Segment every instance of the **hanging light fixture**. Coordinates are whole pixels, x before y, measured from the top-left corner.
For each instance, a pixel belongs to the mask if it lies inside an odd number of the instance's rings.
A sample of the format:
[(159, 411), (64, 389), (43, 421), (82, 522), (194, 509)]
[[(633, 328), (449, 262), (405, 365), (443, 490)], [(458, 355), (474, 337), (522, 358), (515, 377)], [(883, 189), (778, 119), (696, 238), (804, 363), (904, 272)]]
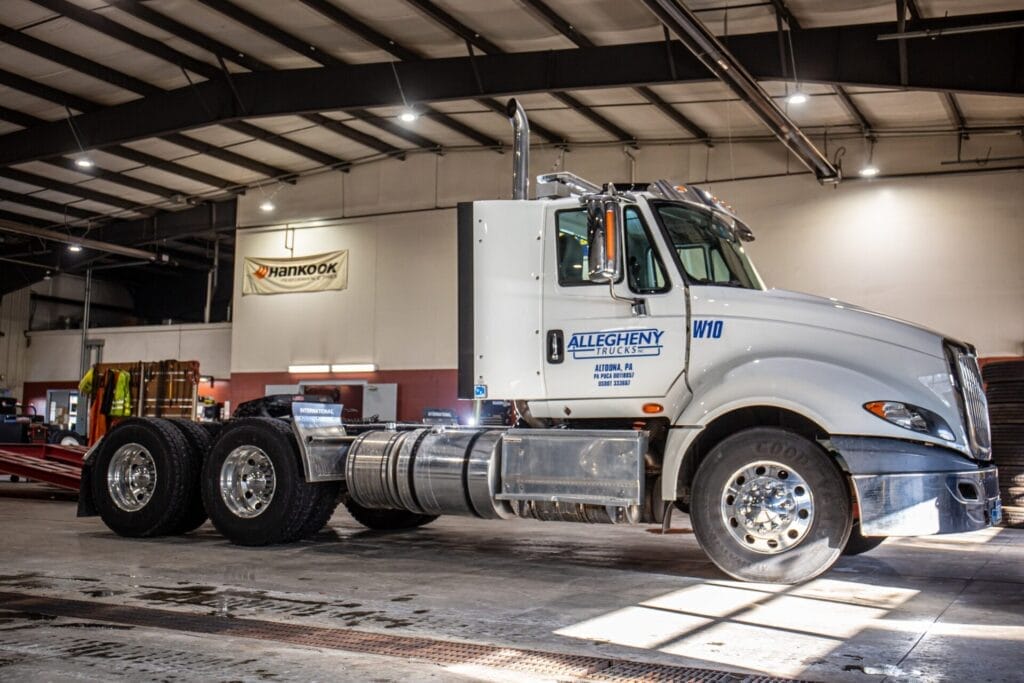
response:
[(274, 203), (268, 199), (262, 202), (259, 206), (260, 210), (268, 213), (274, 211), (276, 207)]
[(409, 104), (405, 97), (401, 82), (394, 61), (391, 61), (391, 65), (395, 78), (398, 89), (404, 108), (398, 117), (402, 122), (409, 123), (415, 122), (419, 117), (418, 113)]
[(869, 137), (868, 140), (868, 154), (866, 162), (857, 173), (862, 177), (869, 178), (879, 175), (880, 170), (873, 162), (874, 139)]

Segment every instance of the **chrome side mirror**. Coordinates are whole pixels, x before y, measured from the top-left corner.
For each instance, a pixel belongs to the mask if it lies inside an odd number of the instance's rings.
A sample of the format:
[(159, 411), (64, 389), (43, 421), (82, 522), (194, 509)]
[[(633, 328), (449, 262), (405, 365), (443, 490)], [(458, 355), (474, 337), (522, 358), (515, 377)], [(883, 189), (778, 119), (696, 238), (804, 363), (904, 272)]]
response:
[(619, 256), (619, 227), (621, 223), (622, 211), (618, 201), (605, 197), (596, 197), (587, 200), (588, 269), (590, 281), (600, 283), (613, 283), (619, 280), (621, 273), (621, 260)]

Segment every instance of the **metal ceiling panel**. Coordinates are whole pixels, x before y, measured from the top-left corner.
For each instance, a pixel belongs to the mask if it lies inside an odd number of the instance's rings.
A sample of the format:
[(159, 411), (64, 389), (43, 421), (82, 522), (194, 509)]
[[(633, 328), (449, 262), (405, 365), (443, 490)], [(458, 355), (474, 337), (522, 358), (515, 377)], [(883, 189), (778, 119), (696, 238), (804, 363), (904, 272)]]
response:
[(135, 94), (112, 85), (108, 83), (52, 62), (5, 43), (0, 43), (0, 68), (42, 84), (92, 100), (104, 105), (115, 105), (137, 98)]
[(0, 200), (0, 209), (31, 217), (38, 218), (47, 221), (53, 225), (62, 225), (65, 221), (63, 215), (56, 213), (4, 200)]
[(288, 133), (309, 128), (316, 126), (308, 120), (298, 116), (276, 116), (272, 117), (264, 117), (257, 119), (253, 119), (249, 122), (272, 133), (281, 134)]
[[(571, 45), (545, 22), (526, 10), (518, 0), (490, 0), (483, 2), (476, 0), (434, 0), (435, 4), (454, 16), (460, 21), (476, 31), (505, 51), (512, 52), (539, 51), (551, 49), (563, 49)], [(461, 54), (465, 55), (464, 42)]]
[(211, 174), (217, 177), (226, 179), (240, 185), (266, 180), (267, 176), (240, 167), (230, 163), (199, 154), (175, 159), (175, 162), (187, 167)]
[(415, 146), (407, 141), (357, 119), (335, 112), (325, 112), (324, 114), (330, 118), (345, 122), (345, 124), (355, 129), (373, 136), (389, 144), (402, 149), (411, 149)]
[(112, 171), (119, 172), (129, 169), (137, 168), (139, 165), (137, 162), (107, 153), (101, 150), (92, 150), (89, 157), (101, 168)]
[[(337, 27), (321, 15), (311, 11), (293, 0), (279, 0), (269, 3), (264, 0), (231, 0), (234, 4), (274, 25), (284, 31), (316, 47), (321, 51), (345, 61), (345, 45), (353, 46), (357, 45), (357, 39)], [(300, 64), (304, 66), (319, 66), (319, 62), (311, 61), (282, 46), (277, 47), (285, 53), (290, 52), (294, 55), (293, 59), (301, 60)], [(253, 56), (263, 59), (263, 54), (254, 52)]]
[[(371, 3), (363, 2), (359, 0), (330, 0), (336, 4), (343, 6), (346, 11), (399, 43), (417, 51), (429, 58), (439, 58), (465, 56), (467, 52), (464, 42), (436, 22), (431, 20), (405, 0), (375, 0)], [(346, 53), (355, 62), (360, 55), (355, 45), (350, 46), (346, 43)], [(366, 50), (373, 49), (365, 42), (361, 49)]]
[[(268, 64), (276, 69), (305, 68), (319, 65), (318, 63), (295, 53), (283, 46), (249, 29), (195, 0), (153, 0), (146, 3), (149, 8), (205, 34), (242, 52)], [(158, 37), (172, 47), (183, 52), (194, 51), (198, 58), (215, 63), (205, 51), (180, 38), (172, 37), (144, 22), (132, 18), (132, 27), (141, 32)], [(119, 11), (118, 20), (129, 15)], [(264, 2), (264, 8), (269, 4)]]
[(858, 95), (856, 101), (859, 107), (870, 120), (880, 122), (887, 127), (904, 127), (949, 126), (949, 121), (939, 93), (915, 91), (893, 91), (889, 92)]
[(164, 201), (162, 197), (114, 183), (98, 179), (92, 179), (80, 184), (85, 188), (121, 197), (127, 200), (140, 204), (158, 204)]
[(199, 128), (189, 129), (186, 133), (190, 138), (194, 138), (203, 142), (220, 147), (225, 147), (242, 143), (253, 139), (252, 137), (229, 128), (217, 125), (219, 126), (207, 126)]
[(614, 140), (609, 133), (591, 122), (576, 110), (567, 108), (552, 108), (544, 110), (528, 110), (530, 119), (550, 128), (557, 130), (566, 131), (570, 143), (575, 142), (608, 142)]
[(223, 194), (217, 189), (205, 184), (160, 170), (150, 167), (139, 167), (124, 171), (126, 175), (169, 188), (181, 191), (184, 196), (201, 195), (218, 195)]
[(38, 186), (10, 179), (4, 177), (0, 177), (0, 189), (1, 189), (24, 194), (32, 193), (42, 189)]
[(958, 94), (957, 99), (966, 117), (970, 123), (1012, 122), (1024, 127), (1024, 98), (963, 94)]
[(323, 165), (316, 162), (260, 140), (253, 140), (230, 147), (231, 151), (289, 171), (300, 172), (318, 168)]
[(368, 156), (379, 154), (376, 150), (334, 133), (322, 127), (316, 126), (293, 132), (288, 134), (288, 138), (342, 158), (352, 161)]
[[(165, 89), (172, 89), (187, 86), (188, 81), (179, 67), (114, 39), (65, 17), (60, 17), (25, 31), (34, 37), (50, 43)], [(120, 17), (110, 12), (103, 15), (120, 22)], [(193, 81), (198, 82), (206, 79), (191, 73)]]
[(575, 98), (592, 107), (613, 106), (643, 104), (648, 104), (646, 99), (631, 88), (616, 88), (610, 89), (575, 90), (570, 92)]
[(44, 20), (53, 15), (49, 11), (27, 0), (4, 0), (3, 7), (2, 23), (17, 30)]
[(0, 86), (0, 102), (3, 106), (29, 115), (38, 118), (49, 120), (54, 120), (66, 117), (66, 112), (60, 105), (24, 93), (18, 90), (4, 86)]

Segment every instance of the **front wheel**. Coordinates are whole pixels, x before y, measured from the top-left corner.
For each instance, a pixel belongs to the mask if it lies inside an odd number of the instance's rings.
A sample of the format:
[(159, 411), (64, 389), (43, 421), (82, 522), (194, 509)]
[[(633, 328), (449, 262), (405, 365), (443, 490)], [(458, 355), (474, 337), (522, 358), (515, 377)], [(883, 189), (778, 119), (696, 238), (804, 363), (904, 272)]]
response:
[(715, 446), (699, 467), (694, 481), (690, 512), (696, 538), (706, 553), (722, 571), (739, 580), (791, 584), (809, 580), (829, 569), (840, 556), (851, 532), (852, 515), (849, 491), (841, 471), (822, 449), (801, 435), (780, 428), (751, 428), (735, 434)]

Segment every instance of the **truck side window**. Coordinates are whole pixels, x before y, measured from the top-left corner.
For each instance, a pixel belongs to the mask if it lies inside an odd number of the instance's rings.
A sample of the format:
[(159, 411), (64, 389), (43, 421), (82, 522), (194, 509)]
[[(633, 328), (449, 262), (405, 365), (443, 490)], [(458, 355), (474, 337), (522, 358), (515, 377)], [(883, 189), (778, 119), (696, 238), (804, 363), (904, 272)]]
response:
[(634, 293), (654, 293), (667, 291), (668, 287), (660, 257), (652, 244), (649, 233), (639, 211), (634, 207), (627, 207), (624, 214), (625, 230), (625, 268), (630, 288)]
[(558, 266), (558, 281), (561, 286), (593, 285), (589, 279), (587, 233), (587, 215), (584, 209), (575, 209), (556, 212), (556, 224), (557, 230), (556, 247)]

